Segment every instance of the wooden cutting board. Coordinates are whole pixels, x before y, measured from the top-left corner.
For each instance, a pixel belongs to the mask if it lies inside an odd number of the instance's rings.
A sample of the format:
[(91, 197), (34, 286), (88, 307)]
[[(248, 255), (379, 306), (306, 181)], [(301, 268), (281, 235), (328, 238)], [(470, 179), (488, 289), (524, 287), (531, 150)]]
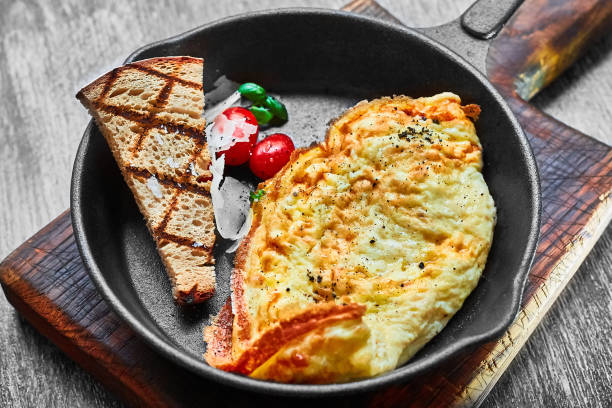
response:
[[(503, 337), (460, 356), (425, 377), (371, 393), (328, 400), (323, 403), (345, 406), (477, 406), (485, 397), (563, 289), (612, 217), (612, 148), (568, 127), (534, 108), (526, 101), (549, 83), (574, 61), (588, 44), (612, 24), (612, 2), (589, 0), (556, 1), (550, 0), (527, 0), (493, 42), (487, 56), (488, 76), (506, 98), (531, 142), (539, 165), (543, 198), (543, 207), (540, 243), (524, 295), (522, 309), (513, 325)], [(198, 378), (157, 354), (108, 308), (89, 278), (81, 261), (72, 232), (70, 214), (66, 211), (8, 256), (0, 265), (0, 282), (9, 301), (36, 328), (130, 405), (169, 406), (204, 405), (227, 406), (281, 403), (296, 405), (322, 404), (322, 401), (296, 400), (291, 401), (239, 391)], [(390, 14), (372, 0), (357, 0), (344, 9), (396, 21)]]

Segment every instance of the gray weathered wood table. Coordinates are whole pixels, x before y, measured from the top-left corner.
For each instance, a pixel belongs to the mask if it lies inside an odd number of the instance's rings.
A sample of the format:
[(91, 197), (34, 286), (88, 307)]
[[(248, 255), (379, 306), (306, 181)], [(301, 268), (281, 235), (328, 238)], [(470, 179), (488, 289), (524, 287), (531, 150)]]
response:
[[(221, 17), (257, 9), (292, 6), (341, 7), (347, 0), (171, 1), (92, 1), (87, 3), (74, 0), (61, 2), (0, 0), (0, 218), (3, 238), (0, 242), (0, 259), (68, 206), (70, 173), (76, 148), (89, 117), (73, 97), (77, 89), (96, 76), (117, 65), (135, 48)], [(487, 407), (544, 406), (612, 406), (612, 400), (612, 295), (612, 227), (608, 229), (572, 281), (485, 402)], [(0, 406), (108, 407), (122, 405), (85, 372), (21, 319), (4, 298), (0, 295)], [(612, 137), (612, 35), (595, 45), (573, 68), (534, 100), (537, 106), (568, 124), (610, 144)], [(460, 14), (472, 0), (378, 0), (409, 26), (426, 26), (445, 22)]]

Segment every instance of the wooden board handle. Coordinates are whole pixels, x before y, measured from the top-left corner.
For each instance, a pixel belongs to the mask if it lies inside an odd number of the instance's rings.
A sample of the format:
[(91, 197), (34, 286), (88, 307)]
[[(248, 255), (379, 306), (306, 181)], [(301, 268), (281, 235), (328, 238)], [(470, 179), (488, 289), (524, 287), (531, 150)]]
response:
[(612, 0), (527, 0), (519, 8), (499, 35), (492, 43), (489, 57), (494, 53), (495, 61), (488, 57), (487, 64), (489, 74), (505, 76), (508, 81), (505, 85), (508, 91), (512, 89), (524, 100), (528, 100), (555, 79), (579, 57), (589, 44), (612, 29)]

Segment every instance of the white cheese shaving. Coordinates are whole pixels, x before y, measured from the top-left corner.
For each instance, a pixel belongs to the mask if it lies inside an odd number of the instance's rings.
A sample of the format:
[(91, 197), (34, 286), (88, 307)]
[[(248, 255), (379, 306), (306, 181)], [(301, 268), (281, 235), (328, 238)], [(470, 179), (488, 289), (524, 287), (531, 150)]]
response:
[(160, 199), (164, 197), (163, 196), (160, 184), (155, 176), (151, 176), (147, 181), (147, 186), (156, 198)]
[[(222, 237), (226, 239), (236, 240), (242, 238), (248, 231), (244, 231), (244, 225), (248, 218), (250, 206), (249, 196), (250, 188), (235, 178), (230, 177), (226, 177), (218, 192), (213, 195), (211, 186), (211, 195), (213, 198), (213, 205), (217, 229)], [(220, 195), (223, 206), (215, 205), (215, 196)]]
[(241, 228), (236, 235), (237, 236), (236, 240), (226, 251), (226, 253), (231, 253), (235, 252), (241, 243), (244, 237), (247, 235), (251, 228), (252, 224), (252, 219), (253, 217), (252, 210), (249, 210), (247, 217)]
[(163, 146), (164, 144), (164, 142), (162, 138), (159, 133), (155, 132), (154, 135), (155, 139), (160, 146)]
[(237, 90), (227, 98), (218, 104), (213, 107), (210, 111), (205, 112), (205, 119), (207, 123), (212, 123), (216, 117), (222, 113), (226, 109), (237, 103), (241, 99), (241, 95)]
[[(206, 129), (206, 135), (211, 161), (210, 170), (212, 174), (212, 180), (210, 190), (217, 230), (223, 238), (237, 241), (229, 247), (228, 252), (234, 252), (238, 246), (240, 241), (248, 232), (251, 226), (250, 203), (249, 199), (250, 187), (231, 177), (223, 178), (225, 163), (225, 154), (217, 158), (217, 153), (227, 150), (237, 143), (249, 141), (250, 136), (257, 132), (258, 126), (247, 123), (245, 118), (238, 120), (231, 120), (222, 114), (223, 111), (240, 100), (240, 93), (234, 92), (231, 96), (207, 113), (206, 118), (209, 123)], [(190, 163), (190, 170), (195, 176), (195, 169)], [(241, 131), (235, 133), (236, 129)]]
[(257, 126), (246, 122), (246, 118), (234, 119), (230, 120), (225, 115), (221, 114), (215, 118), (213, 124), (208, 128), (207, 135), (207, 140), (211, 156), (218, 152), (225, 151), (227, 150), (237, 143), (244, 142), (248, 142), (251, 135), (257, 132)]
[(225, 252), (228, 253), (234, 253), (237, 249), (242, 241), (243, 240), (237, 240), (229, 247), (228, 248)]
[(233, 120), (229, 120), (225, 115), (221, 114), (214, 119), (213, 125), (208, 133), (208, 141), (209, 149), (211, 149), (211, 153), (215, 153), (229, 149), (232, 145), (233, 134), (236, 128), (236, 124)]
[(236, 127), (242, 130), (243, 136), (242, 134), (241, 141), (248, 141), (250, 136), (258, 131), (258, 126), (246, 122), (246, 117), (244, 117), (237, 121)]
[(170, 167), (175, 169), (179, 167), (179, 163), (175, 160), (172, 158), (168, 157), (166, 160), (166, 162)]
[(219, 158), (215, 158), (215, 156), (211, 154), (211, 163), (209, 169), (212, 174), (212, 180), (210, 190), (213, 207), (215, 210), (215, 218), (217, 213), (217, 208), (221, 209), (224, 205), (224, 201), (223, 196), (220, 192), (220, 186), (223, 179), (223, 175), (225, 160), (225, 155), (221, 155)]
[(247, 234), (250, 229), (251, 224), (250, 213), (250, 190), (249, 186), (232, 177), (223, 178), (225, 156), (223, 153), (219, 158), (211, 160), (210, 170), (212, 174), (212, 180), (210, 190), (214, 213), (216, 226), (219, 233), (223, 238), (233, 240), (240, 240)]
[(189, 165), (189, 170), (191, 174), (195, 177), (199, 176), (199, 175), (196, 170), (193, 162), (192, 161)]

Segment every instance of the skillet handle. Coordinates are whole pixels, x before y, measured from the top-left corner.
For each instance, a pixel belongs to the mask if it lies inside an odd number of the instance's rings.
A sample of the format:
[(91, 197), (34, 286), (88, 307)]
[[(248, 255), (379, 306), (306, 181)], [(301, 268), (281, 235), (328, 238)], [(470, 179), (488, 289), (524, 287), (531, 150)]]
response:
[(462, 28), (469, 34), (476, 38), (486, 40), (494, 37), (524, 0), (477, 0), (464, 12), (460, 19)]
[(483, 73), (485, 72), (485, 59), (490, 41), (499, 31), (514, 12), (524, 0), (477, 0), (464, 12), (462, 16), (448, 23), (434, 27), (416, 28), (429, 37), (438, 41), (463, 57)]
[(527, 0), (518, 10), (490, 46), (486, 64), (489, 78), (495, 83), (502, 86), (506, 92), (516, 92), (523, 100), (528, 100), (556, 78), (576, 60), (592, 42), (598, 39), (601, 35), (612, 31), (612, 0)]

